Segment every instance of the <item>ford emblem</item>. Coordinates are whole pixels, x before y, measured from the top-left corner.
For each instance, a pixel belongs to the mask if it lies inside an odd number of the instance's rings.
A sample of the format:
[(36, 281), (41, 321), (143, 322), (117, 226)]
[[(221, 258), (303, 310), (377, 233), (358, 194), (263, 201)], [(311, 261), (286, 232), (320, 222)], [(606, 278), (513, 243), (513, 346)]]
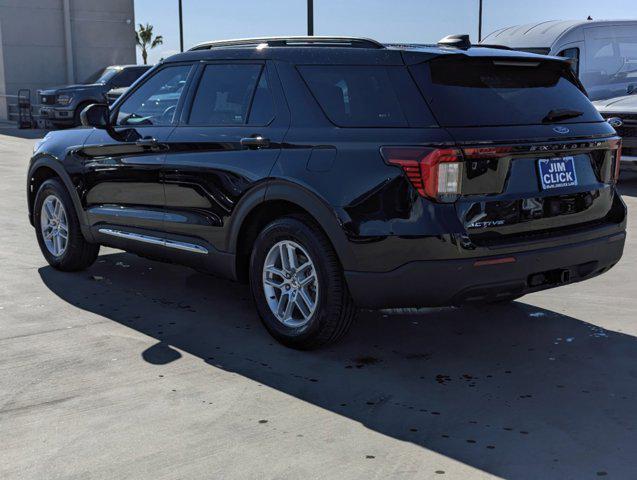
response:
[(553, 130), (554, 131), (559, 134), (566, 134), (570, 132), (569, 128), (560, 126), (556, 127), (554, 127)]

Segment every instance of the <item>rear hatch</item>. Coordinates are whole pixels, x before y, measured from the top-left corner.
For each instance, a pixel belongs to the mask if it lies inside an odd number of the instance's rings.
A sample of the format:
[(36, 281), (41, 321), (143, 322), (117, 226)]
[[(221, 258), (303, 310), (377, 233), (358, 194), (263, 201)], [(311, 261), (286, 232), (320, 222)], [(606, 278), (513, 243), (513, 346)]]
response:
[(612, 129), (601, 117), (586, 96), (565, 62), (541, 56), (511, 57), (473, 57), (455, 53), (410, 66), (410, 70), (441, 127), (445, 128), (454, 139), (462, 160), (459, 194), (454, 200), (457, 214), (473, 244), (490, 247), (566, 233), (605, 222), (613, 207), (616, 158), (620, 142)]

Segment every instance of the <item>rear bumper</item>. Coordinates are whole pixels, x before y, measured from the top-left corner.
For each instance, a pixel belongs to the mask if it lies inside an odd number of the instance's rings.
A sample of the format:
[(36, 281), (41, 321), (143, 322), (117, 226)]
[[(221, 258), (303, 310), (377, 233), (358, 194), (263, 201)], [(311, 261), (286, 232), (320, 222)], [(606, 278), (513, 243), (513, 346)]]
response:
[(605, 272), (617, 263), (622, 256), (625, 240), (625, 231), (583, 242), (507, 255), (516, 259), (507, 263), (476, 266), (476, 261), (496, 259), (506, 256), (466, 259), (419, 261), (411, 262), (389, 272), (345, 272), (347, 283), (356, 304), (361, 307), (376, 308), (421, 307), (455, 305), (472, 302), (479, 302), (520, 295), (588, 279)]

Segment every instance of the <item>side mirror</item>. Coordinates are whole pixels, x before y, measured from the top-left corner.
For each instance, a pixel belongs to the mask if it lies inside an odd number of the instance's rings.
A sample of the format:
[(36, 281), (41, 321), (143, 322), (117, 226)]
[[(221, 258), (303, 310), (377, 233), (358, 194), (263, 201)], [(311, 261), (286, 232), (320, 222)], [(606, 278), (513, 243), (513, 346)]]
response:
[(105, 104), (91, 104), (82, 110), (80, 117), (82, 125), (102, 129), (107, 129), (110, 125), (110, 112), (109, 107)]

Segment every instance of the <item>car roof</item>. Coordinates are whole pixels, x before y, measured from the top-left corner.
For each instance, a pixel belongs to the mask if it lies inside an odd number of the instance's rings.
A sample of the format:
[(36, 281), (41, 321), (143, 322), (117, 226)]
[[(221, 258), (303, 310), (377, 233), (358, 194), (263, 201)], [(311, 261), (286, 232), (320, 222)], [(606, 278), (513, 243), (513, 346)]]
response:
[(632, 24), (637, 26), (637, 20), (553, 20), (548, 21), (512, 26), (497, 30), (491, 33), (482, 40), (482, 43), (491, 44), (497, 44), (507, 46), (514, 48), (550, 48), (557, 40), (571, 31), (584, 26), (628, 25)]
[[(543, 58), (547, 57), (498, 47), (490, 48), (485, 45), (473, 45), (468, 48), (461, 48), (437, 45), (396, 43), (382, 44), (374, 40), (349, 37), (277, 37), (271, 38), (232, 40), (200, 44), (185, 52), (174, 55), (166, 59), (164, 63), (191, 61), (242, 60), (279, 60), (302, 64), (323, 64), (398, 65), (418, 63), (438, 56), (449, 55), (463, 55), (468, 57)], [(333, 44), (329, 44), (329, 40), (335, 40)]]

